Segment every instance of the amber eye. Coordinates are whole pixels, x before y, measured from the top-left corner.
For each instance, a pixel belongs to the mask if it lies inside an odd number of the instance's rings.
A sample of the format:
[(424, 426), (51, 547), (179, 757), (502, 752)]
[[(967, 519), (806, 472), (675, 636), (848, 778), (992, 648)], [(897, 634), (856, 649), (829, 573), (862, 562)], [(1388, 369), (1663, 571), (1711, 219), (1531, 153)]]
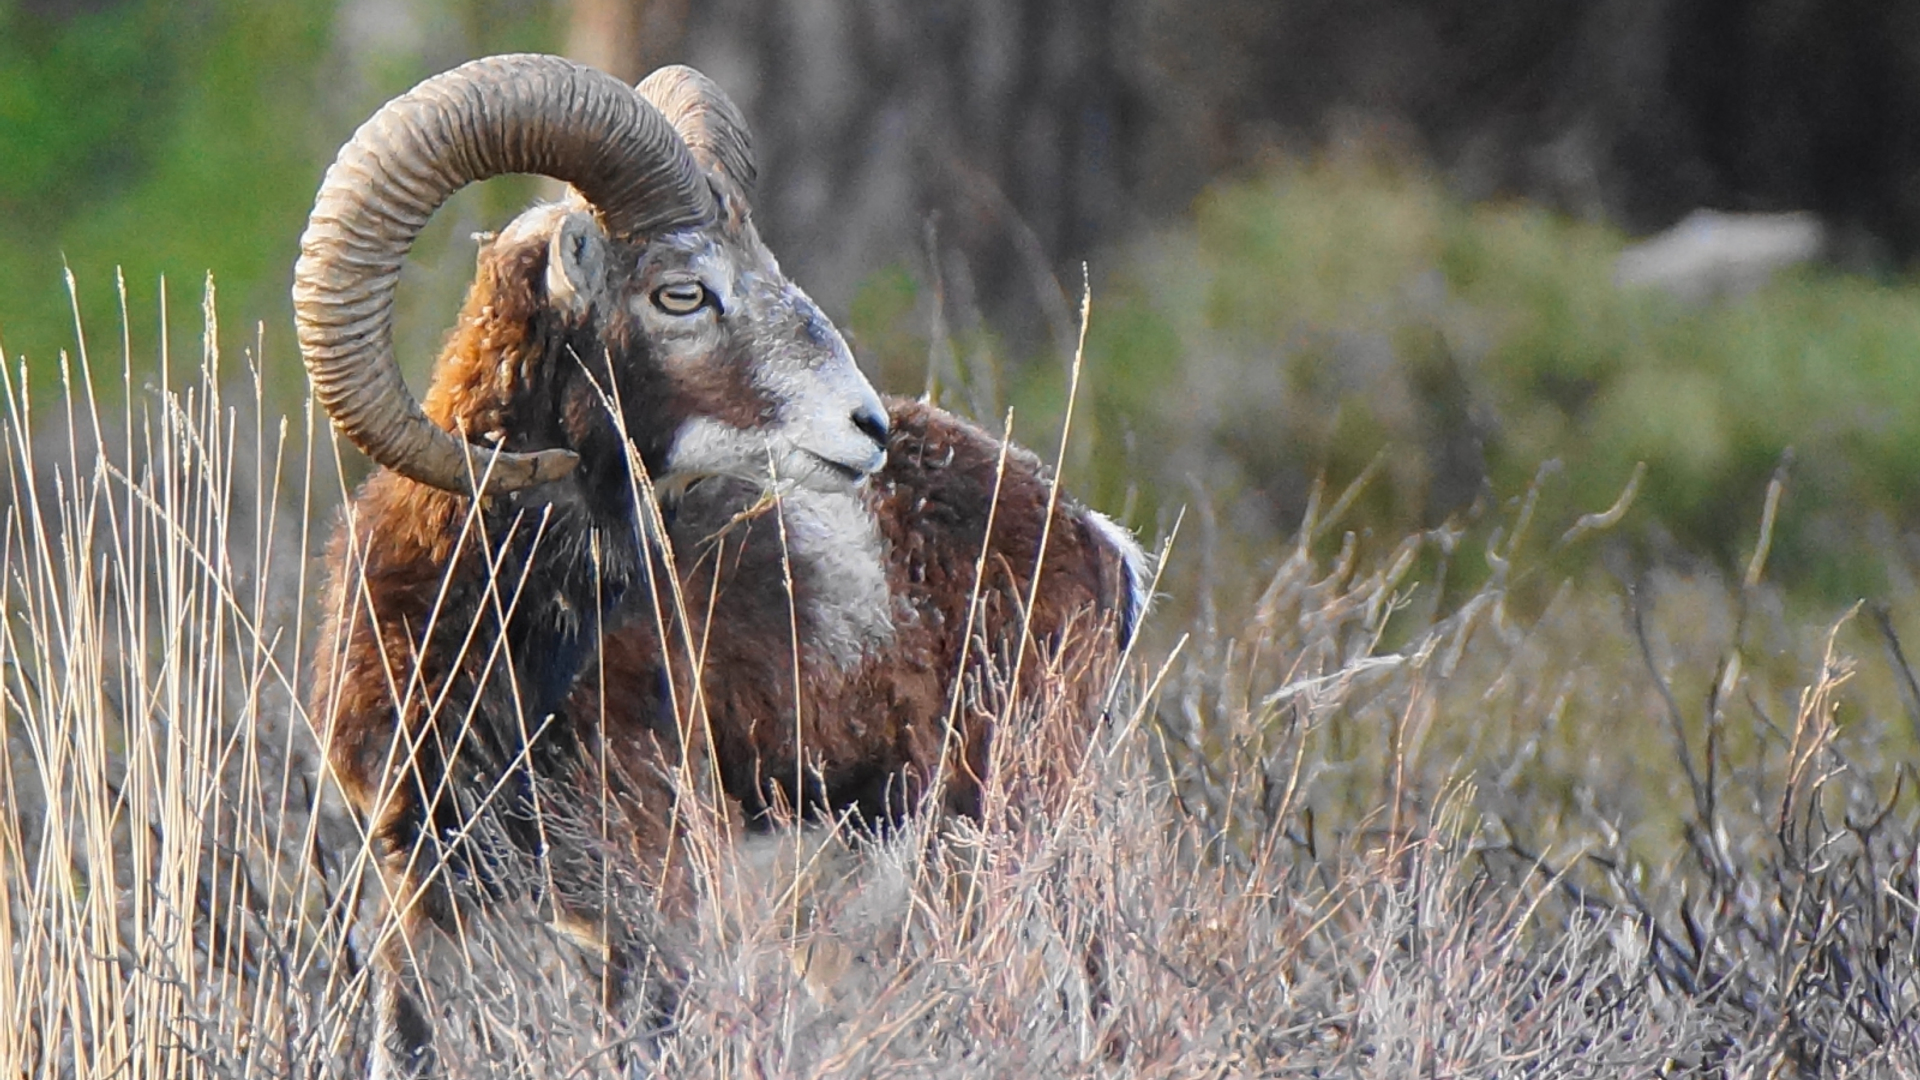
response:
[(664, 312), (676, 315), (685, 315), (693, 313), (710, 302), (710, 295), (705, 286), (697, 282), (683, 282), (663, 286), (654, 292), (652, 298), (655, 305)]

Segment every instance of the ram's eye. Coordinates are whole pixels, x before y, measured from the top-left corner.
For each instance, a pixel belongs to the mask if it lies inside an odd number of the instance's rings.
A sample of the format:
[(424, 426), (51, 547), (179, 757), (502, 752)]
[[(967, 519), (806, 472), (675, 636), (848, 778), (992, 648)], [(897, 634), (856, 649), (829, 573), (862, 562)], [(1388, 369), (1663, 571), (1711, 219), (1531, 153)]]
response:
[(667, 284), (656, 290), (652, 297), (654, 304), (663, 311), (675, 315), (685, 315), (693, 313), (711, 302), (711, 297), (705, 286), (697, 282)]

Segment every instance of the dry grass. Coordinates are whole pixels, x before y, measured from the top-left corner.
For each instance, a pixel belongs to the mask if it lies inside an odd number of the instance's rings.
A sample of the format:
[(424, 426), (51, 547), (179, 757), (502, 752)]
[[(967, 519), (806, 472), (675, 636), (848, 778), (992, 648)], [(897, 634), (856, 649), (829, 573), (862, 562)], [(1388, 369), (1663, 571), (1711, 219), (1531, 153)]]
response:
[[(593, 962), (525, 903), (469, 925), (460, 961), (433, 975), (446, 1022), (438, 1045), (449, 1075), (976, 1076), (1920, 1075), (1915, 799), (1899, 756), (1920, 691), (1894, 647), (1903, 611), (1800, 626), (1764, 583), (1764, 552), (1742, 582), (1654, 567), (1621, 587), (1540, 581), (1523, 537), (1593, 543), (1574, 522), (1535, 522), (1526, 496), (1457, 531), (1438, 530), (1371, 557), (1364, 539), (1341, 540), (1342, 498), (1314, 511), (1264, 582), (1212, 583), (1224, 601), (1135, 661), (1085, 764), (1047, 800), (1007, 799), (982, 823), (922, 821), (880, 840), (813, 825), (734, 844), (696, 830), (697, 906), (668, 929), (688, 962), (672, 1029), (657, 1038), (625, 1038), (598, 1017)], [(223, 399), (210, 306), (204, 362), (192, 377), (126, 389), (126, 406), (100, 404), (82, 351), (68, 398), (36, 412), (11, 381), (5, 421), (7, 504), (0, 541), (6, 731), (0, 846), (0, 1074), (23, 1077), (360, 1075), (369, 1031), (365, 956), (383, 932), (361, 835), (322, 776), (300, 680), (311, 634), (310, 558), (339, 484), (314, 458), (313, 419), (287, 426), (257, 416), (258, 372), (237, 410)], [(1412, 580), (1466, 542), (1486, 543), (1492, 576), (1457, 602)], [(1000, 742), (1001, 776), (1050, 773), (1044, 710)]]

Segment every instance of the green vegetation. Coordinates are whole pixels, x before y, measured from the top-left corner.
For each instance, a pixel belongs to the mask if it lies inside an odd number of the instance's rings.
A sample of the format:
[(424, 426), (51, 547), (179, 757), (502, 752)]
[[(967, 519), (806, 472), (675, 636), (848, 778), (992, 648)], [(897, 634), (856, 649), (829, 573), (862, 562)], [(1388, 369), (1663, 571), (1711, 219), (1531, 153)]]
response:
[[(1182, 344), (1175, 381), (1218, 388), (1201, 412), (1178, 418), (1214, 429), (1204, 456), (1231, 463), (1226, 486), (1275, 490), (1287, 469), (1344, 483), (1377, 454), (1388, 455), (1377, 525), (1390, 533), (1437, 523), (1475, 499), (1474, 475), (1482, 463), (1495, 491), (1514, 492), (1550, 457), (1567, 463), (1570, 505), (1605, 506), (1641, 460), (1649, 466), (1640, 508), (1688, 548), (1733, 566), (1752, 547), (1757, 495), (1790, 447), (1794, 456), (1773, 565), (1788, 579), (1840, 594), (1885, 588), (1876, 566), (1889, 531), (1920, 525), (1920, 508), (1906, 498), (1920, 461), (1920, 290), (1827, 274), (1791, 276), (1742, 299), (1694, 309), (1657, 293), (1616, 289), (1610, 269), (1623, 244), (1618, 234), (1523, 206), (1464, 207), (1418, 171), (1328, 162), (1217, 190), (1201, 203), (1184, 258), (1158, 261), (1142, 250), (1124, 268), (1117, 307), (1142, 307)], [(1114, 326), (1097, 339), (1093, 383), (1148, 394), (1142, 383), (1168, 385), (1164, 361), (1136, 377), (1131, 363), (1100, 364), (1106, 349), (1125, 360)], [(1299, 512), (1297, 496), (1275, 516), (1282, 527)]]
[(282, 333), (285, 283), (322, 154), (312, 120), (332, 8), (298, 0), (204, 0), (187, 4), (131, 0), (55, 20), (27, 12), (15, 2), (0, 3), (0, 123), (9, 152), (0, 170), (0, 339), (13, 354), (30, 356), (40, 377), (52, 374), (57, 351), (71, 343), (72, 318), (62, 278), (62, 261), (74, 268), (89, 310), (113, 311), (115, 268), (123, 268), (133, 309), (148, 314), (132, 326), (144, 357), (154, 354), (158, 284), (163, 275), (173, 283), (170, 320), (194, 327), (201, 282), (209, 271), (217, 273), (234, 309), (270, 319), (275, 335)]
[[(442, 11), (461, 50), (439, 59), (414, 54), (349, 58), (333, 38), (337, 4), (320, 0), (138, 0), (77, 4), (59, 17), (39, 14), (20, 0), (0, 0), (0, 259), (0, 343), (17, 362), (24, 356), (40, 389), (54, 385), (59, 351), (72, 346), (73, 318), (62, 266), (73, 269), (85, 310), (102, 314), (116, 309), (116, 271), (125, 275), (136, 364), (158, 354), (160, 282), (170, 282), (169, 324), (196, 327), (201, 283), (210, 272), (220, 280), (233, 348), (253, 346), (260, 334), (275, 352), (291, 354), (289, 285), (301, 229), (322, 171), (339, 144), (380, 102), (462, 54), (540, 47), (553, 39), (553, 6), (502, 0), (459, 0)], [(472, 267), (466, 234), (504, 219), (531, 191), (530, 183), (503, 180), (460, 197), (423, 240), (403, 293), (397, 341), (416, 370), (423, 373)], [(298, 381), (275, 385), (273, 404), (291, 409), (299, 400)]]

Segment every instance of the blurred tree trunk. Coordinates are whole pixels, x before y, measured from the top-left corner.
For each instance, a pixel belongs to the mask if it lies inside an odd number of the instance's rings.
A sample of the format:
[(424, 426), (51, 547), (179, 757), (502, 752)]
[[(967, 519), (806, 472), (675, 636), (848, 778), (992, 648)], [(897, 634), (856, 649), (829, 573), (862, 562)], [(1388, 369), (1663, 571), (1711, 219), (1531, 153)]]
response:
[(572, 0), (571, 48), (575, 57), (630, 78), (670, 60), (691, 63), (716, 79), (741, 105), (753, 126), (764, 181), (755, 201), (759, 224), (791, 273), (836, 314), (843, 314), (863, 278), (902, 263), (926, 279), (929, 229), (936, 235), (946, 310), (962, 327), (981, 311), (1024, 346), (1071, 347), (1081, 263), (1127, 214), (1131, 117), (1138, 112), (1124, 60), (1128, 28), (1114, 0), (722, 0), (691, 6), (683, 0)]
[(566, 43), (567, 54), (576, 60), (614, 75), (629, 83), (636, 82), (643, 73), (638, 44), (639, 6), (629, 0), (572, 0)]
[(568, 56), (634, 84), (658, 66), (672, 62), (683, 36), (689, 7), (688, 0), (570, 0), (566, 45)]

